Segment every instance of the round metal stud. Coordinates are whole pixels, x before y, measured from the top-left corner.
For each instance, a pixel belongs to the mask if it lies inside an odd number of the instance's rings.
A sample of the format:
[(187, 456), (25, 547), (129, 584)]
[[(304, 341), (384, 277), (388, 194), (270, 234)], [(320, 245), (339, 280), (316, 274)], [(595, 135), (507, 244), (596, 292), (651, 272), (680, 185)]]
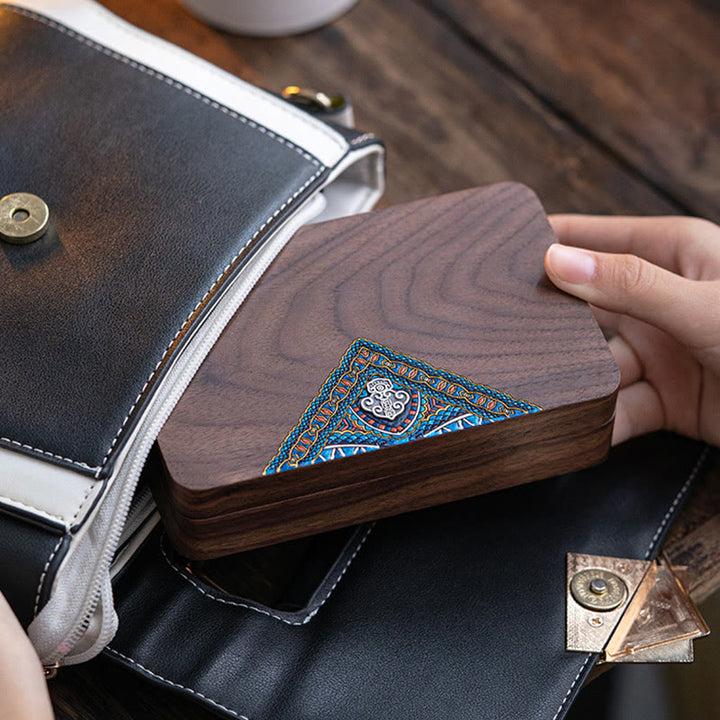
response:
[(0, 240), (14, 244), (26, 244), (36, 241), (45, 234), (49, 225), (49, 208), (41, 198), (29, 193), (13, 193), (0, 199)]
[(620, 606), (626, 599), (628, 592), (625, 582), (618, 576), (608, 570), (591, 568), (579, 572), (571, 579), (570, 588), (573, 598), (584, 607), (596, 611), (605, 612), (613, 610)]

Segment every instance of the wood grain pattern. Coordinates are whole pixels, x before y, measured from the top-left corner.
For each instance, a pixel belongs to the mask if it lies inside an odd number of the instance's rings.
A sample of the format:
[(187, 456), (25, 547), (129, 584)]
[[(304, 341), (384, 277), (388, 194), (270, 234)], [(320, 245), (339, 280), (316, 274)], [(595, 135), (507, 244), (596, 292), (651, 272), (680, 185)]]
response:
[(720, 156), (720, 79), (717, 70), (720, 65), (717, 4), (668, 0), (650, 5), (613, 0), (599, 5), (592, 0), (561, 3), (550, 0), (426, 0), (430, 7), (501, 65), (515, 73), (523, 83), (587, 136), (595, 138), (637, 173), (649, 179), (663, 195), (679, 200), (689, 213), (720, 220), (720, 184), (717, 173)]
[[(358, 127), (376, 132), (388, 147), (388, 185), (381, 206), (388, 206), (434, 195), (507, 180), (523, 182), (535, 190), (548, 212), (575, 211), (602, 213), (677, 214), (680, 206), (648, 186), (644, 180), (587, 137), (584, 132), (556, 112), (463, 35), (427, 9), (426, 3), (412, 0), (362, 0), (335, 24), (316, 32), (292, 38), (270, 39), (233, 38), (228, 41), (254, 68), (262, 85), (276, 92), (289, 83), (348, 93), (355, 104)], [(591, 28), (578, 25), (571, 30), (581, 44)], [(652, 76), (654, 67), (644, 65), (641, 71)]]
[[(551, 286), (545, 277), (541, 258), (554, 237), (535, 195), (522, 185), (503, 184), (399, 206), (380, 212), (312, 226), (299, 232), (272, 264), (210, 354), (158, 438), (169, 478), (161, 493), (161, 507), (175, 543), (189, 557), (212, 557), (468, 496), (591, 464), (605, 455), (619, 376), (606, 344), (587, 307)], [(384, 448), (359, 455), (264, 475), (263, 470), (355, 339), (364, 338), (542, 408), (542, 412)]]
[(701, 481), (696, 485), (685, 509), (673, 526), (663, 546), (663, 550), (674, 565), (687, 567), (687, 587), (695, 603), (702, 603), (720, 588), (720, 457), (716, 456), (712, 465)]

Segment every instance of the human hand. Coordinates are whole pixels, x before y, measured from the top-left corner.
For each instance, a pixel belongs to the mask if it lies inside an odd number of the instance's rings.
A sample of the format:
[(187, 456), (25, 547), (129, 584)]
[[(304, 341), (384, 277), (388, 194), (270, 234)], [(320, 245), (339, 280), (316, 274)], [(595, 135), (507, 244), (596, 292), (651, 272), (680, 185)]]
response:
[(611, 334), (609, 345), (622, 374), (613, 435), (613, 445), (637, 435), (664, 428), (720, 446), (720, 227), (705, 220), (679, 217), (639, 218), (556, 215), (549, 219), (561, 243), (550, 246), (545, 257), (545, 270), (555, 286), (591, 303), (600, 326)]
[(34, 649), (3, 595), (0, 592), (0, 717), (4, 720), (51, 720), (54, 716), (42, 667)]

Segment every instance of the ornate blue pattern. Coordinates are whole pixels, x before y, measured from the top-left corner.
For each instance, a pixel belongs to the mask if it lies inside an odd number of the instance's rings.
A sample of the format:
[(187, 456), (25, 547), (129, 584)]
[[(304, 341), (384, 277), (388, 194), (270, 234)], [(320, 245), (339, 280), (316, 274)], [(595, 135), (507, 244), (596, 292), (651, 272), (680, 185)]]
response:
[(354, 455), (384, 447), (464, 429), (538, 411), (538, 406), (518, 400), (493, 388), (473, 383), (464, 378), (433, 367), (414, 358), (397, 353), (382, 345), (361, 338), (354, 341), (318, 393), (265, 469), (266, 474)]

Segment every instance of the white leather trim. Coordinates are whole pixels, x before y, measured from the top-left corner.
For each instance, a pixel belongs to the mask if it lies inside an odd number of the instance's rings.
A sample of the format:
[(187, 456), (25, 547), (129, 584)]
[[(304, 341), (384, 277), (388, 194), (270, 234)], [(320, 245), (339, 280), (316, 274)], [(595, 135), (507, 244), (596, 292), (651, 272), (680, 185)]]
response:
[(15, 0), (6, 4), (27, 9), (50, 18), (92, 40), (176, 80), (278, 134), (314, 156), (325, 166), (333, 166), (348, 150), (348, 143), (341, 135), (303, 111), (253, 86), (174, 45), (141, 30), (119, 18), (92, 0)]
[(45, 461), (0, 447), (0, 504), (27, 512), (55, 523), (59, 523), (68, 529), (83, 519), (88, 510), (94, 502), (98, 493), (102, 491), (103, 483), (75, 471), (54, 465)]
[(384, 167), (385, 150), (379, 144), (372, 144), (353, 151), (335, 167), (327, 179), (322, 191), (327, 203), (325, 210), (311, 222), (316, 223), (365, 212), (370, 211), (383, 193), (385, 184)]

